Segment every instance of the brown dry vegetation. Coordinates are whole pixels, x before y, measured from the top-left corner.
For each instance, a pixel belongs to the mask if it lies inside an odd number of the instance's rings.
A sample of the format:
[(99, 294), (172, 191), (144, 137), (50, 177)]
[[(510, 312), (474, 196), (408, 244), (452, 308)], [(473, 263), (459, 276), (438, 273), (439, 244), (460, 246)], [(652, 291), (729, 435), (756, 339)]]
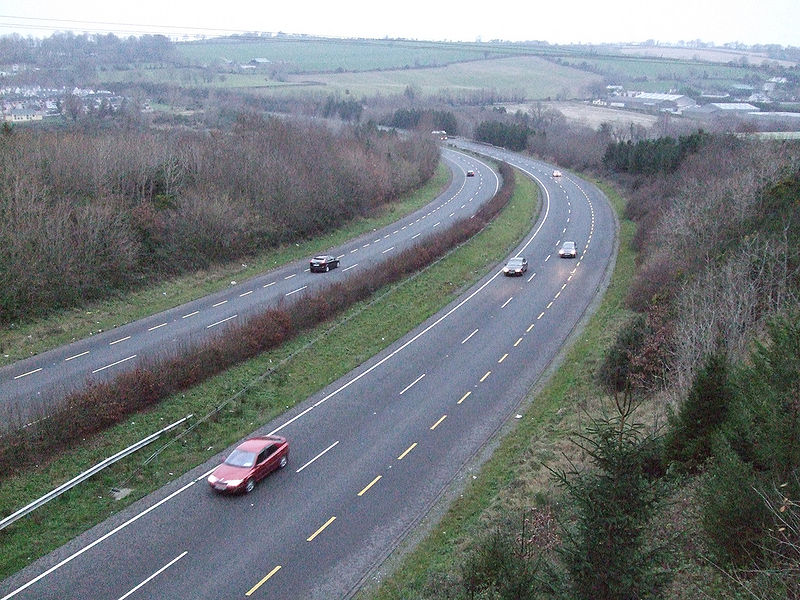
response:
[(687, 158), (678, 173), (634, 182), (626, 213), (639, 224), (636, 241), (640, 255), (640, 272), (629, 293), (629, 306), (652, 315), (670, 313), (669, 324), (663, 317), (658, 320), (672, 329), (662, 355), (663, 391), (675, 405), (684, 397), (700, 360), (723, 338), (733, 359), (743, 360), (754, 339), (759, 339), (767, 320), (798, 305), (798, 283), (800, 254), (793, 242), (797, 233), (796, 209), (769, 207), (769, 189), (796, 176), (800, 160), (795, 146), (765, 144), (718, 136), (701, 152)]
[(401, 138), (366, 125), (334, 132), (321, 125), (302, 125), (282, 119), (241, 116), (232, 131), (172, 132), (125, 130), (112, 132), (14, 130), (0, 138), (0, 325), (78, 304), (148, 280), (200, 268), (328, 230), (356, 215), (362, 215), (429, 179), (438, 161), (438, 150), (430, 139)]

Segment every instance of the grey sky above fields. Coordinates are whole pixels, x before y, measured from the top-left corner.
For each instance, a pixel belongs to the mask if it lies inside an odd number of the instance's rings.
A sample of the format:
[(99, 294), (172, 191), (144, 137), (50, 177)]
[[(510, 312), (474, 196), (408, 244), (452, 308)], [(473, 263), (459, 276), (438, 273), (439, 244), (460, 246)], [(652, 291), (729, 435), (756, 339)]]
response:
[(321, 0), (262, 2), (199, 3), (194, 0), (115, 2), (44, 0), (0, 0), (0, 35), (16, 34), (44, 38), (59, 30), (80, 33), (113, 33), (117, 35), (162, 34), (175, 38), (250, 33), (286, 33), (351, 38), (402, 38), (423, 40), (480, 41), (502, 40), (515, 41), (542, 40), (553, 44), (635, 42), (653, 40), (664, 45), (697, 40), (718, 45), (726, 43), (800, 45), (800, 1), (796, 0), (673, 0), (663, 3), (636, 0), (564, 0), (549, 2), (524, 1), (499, 4), (474, 0), (408, 0), (386, 3), (369, 0)]

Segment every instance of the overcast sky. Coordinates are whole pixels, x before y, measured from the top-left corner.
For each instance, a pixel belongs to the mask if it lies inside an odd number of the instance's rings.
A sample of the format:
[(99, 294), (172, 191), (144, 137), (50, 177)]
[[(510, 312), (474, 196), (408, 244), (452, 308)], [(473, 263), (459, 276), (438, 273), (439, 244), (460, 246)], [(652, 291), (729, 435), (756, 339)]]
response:
[(670, 0), (662, 2), (643, 0), (551, 0), (544, 2), (525, 0), (500, 3), (482, 0), (403, 0), (388, 3), (374, 0), (237, 1), (207, 3), (194, 0), (68, 0), (0, 0), (0, 36), (16, 32), (24, 36), (47, 37), (55, 31), (112, 32), (121, 36), (144, 33), (161, 33), (169, 36), (200, 32), (208, 36), (252, 32), (278, 32), (339, 37), (396, 37), (425, 40), (486, 41), (497, 39), (517, 41), (542, 40), (552, 43), (642, 42), (651, 39), (664, 44), (698, 39), (720, 45), (730, 42), (800, 46), (800, 0)]

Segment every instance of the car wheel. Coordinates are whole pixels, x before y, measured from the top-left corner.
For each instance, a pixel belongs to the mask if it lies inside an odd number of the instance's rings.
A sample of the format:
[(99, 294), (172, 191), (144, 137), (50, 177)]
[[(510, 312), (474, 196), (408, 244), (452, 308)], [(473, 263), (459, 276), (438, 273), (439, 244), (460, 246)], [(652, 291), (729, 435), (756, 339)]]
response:
[(328, 272), (330, 268), (328, 264), (326, 264), (324, 270), (326, 272)]
[(249, 479), (246, 484), (245, 487), (245, 492), (248, 493), (252, 492), (255, 487), (255, 483), (253, 479)]
[(288, 464), (288, 460), (286, 456), (282, 456), (279, 463), (279, 468), (284, 468)]

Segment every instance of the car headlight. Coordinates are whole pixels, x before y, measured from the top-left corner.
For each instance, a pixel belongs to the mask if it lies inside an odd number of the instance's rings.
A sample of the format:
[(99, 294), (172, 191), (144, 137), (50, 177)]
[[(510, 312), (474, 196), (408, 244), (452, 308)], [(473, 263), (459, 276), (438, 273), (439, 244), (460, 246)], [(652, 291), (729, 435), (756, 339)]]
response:
[(217, 482), (220, 479), (213, 475), (213, 474), (208, 477), (208, 482), (212, 484)]

